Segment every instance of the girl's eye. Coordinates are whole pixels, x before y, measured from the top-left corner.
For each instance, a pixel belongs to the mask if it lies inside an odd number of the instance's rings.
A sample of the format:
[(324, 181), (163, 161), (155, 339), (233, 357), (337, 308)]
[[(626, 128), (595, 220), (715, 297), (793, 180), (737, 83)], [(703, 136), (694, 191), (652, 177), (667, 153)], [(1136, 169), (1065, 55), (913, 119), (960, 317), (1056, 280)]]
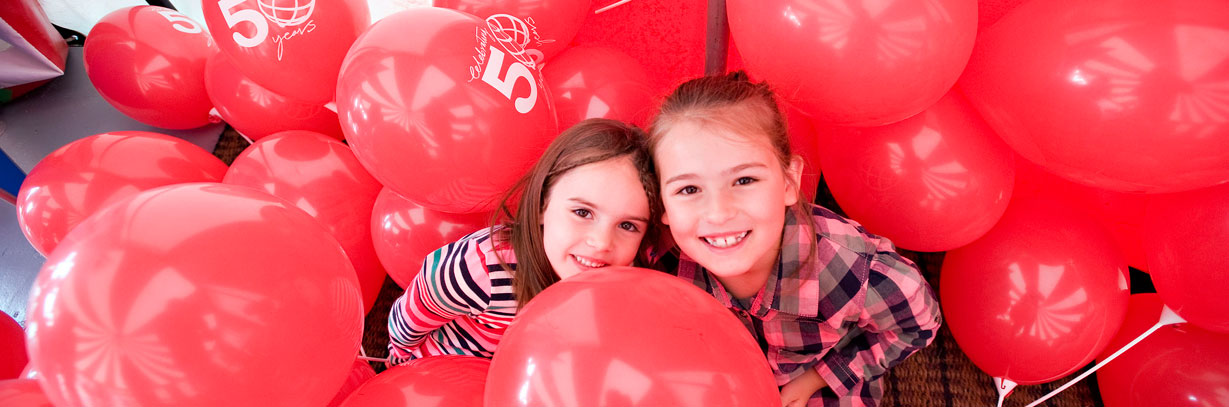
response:
[(696, 187), (691, 185), (680, 188), (675, 194), (682, 195), (690, 195), (699, 192), (699, 189)]
[(753, 183), (757, 181), (755, 178), (751, 177), (741, 177), (736, 180), (735, 184), (738, 185), (745, 185)]
[(619, 228), (620, 228), (627, 231), (633, 232), (637, 232), (640, 230), (639, 229), (634, 223), (630, 222), (623, 222), (619, 224)]
[(591, 214), (591, 212), (587, 209), (579, 208), (581, 209), (576, 209), (572, 210), (573, 213), (578, 216), (582, 218), (589, 218)]

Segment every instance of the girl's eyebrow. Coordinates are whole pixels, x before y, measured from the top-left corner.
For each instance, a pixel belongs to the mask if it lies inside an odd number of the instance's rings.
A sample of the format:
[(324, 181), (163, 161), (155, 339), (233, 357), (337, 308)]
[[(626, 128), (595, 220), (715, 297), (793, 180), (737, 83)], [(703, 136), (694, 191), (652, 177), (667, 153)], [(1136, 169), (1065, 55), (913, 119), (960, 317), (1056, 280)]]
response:
[[(738, 165), (722, 171), (722, 175), (728, 175), (742, 171), (751, 168), (768, 168), (766, 164), (755, 162), (750, 163), (746, 163)], [(678, 175), (669, 178), (663, 182), (663, 185), (672, 183), (676, 181), (688, 179), (698, 178), (697, 174), (689, 173), (686, 173)]]
[(582, 198), (578, 197), (572, 197), (567, 200), (587, 206), (593, 209), (599, 209), (599, 206), (592, 203)]

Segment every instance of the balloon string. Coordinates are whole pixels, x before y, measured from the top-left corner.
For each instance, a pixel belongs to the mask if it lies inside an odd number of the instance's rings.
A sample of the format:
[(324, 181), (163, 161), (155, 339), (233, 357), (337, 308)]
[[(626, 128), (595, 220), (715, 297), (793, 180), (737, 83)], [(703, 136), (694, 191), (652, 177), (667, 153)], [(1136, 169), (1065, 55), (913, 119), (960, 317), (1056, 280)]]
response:
[(370, 357), (363, 355), (365, 356), (359, 356), (358, 359), (370, 362), (379, 362), (387, 364), (387, 360), (385, 359)]
[(632, 0), (621, 0), (604, 7), (600, 8), (593, 13), (595, 14), (600, 14), (630, 2)]
[(1092, 368), (1066, 383), (1062, 386), (1029, 404), (1025, 407), (1034, 407), (1041, 403), (1046, 401), (1090, 375), (1117, 357), (1143, 340), (1162, 327), (1168, 325), (1187, 322), (1171, 310), (1168, 306), (1164, 306), (1159, 319), (1155, 325), (1115, 352), (1108, 357), (1098, 363)]

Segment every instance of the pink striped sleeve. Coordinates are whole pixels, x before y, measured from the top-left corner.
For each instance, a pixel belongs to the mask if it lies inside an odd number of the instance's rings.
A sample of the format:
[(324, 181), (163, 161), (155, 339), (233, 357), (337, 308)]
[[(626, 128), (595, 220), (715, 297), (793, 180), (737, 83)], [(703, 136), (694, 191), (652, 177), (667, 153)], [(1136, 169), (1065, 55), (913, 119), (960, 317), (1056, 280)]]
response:
[(427, 256), (420, 271), (404, 294), (396, 300), (391, 310), (388, 325), (390, 338), (389, 351), (389, 361), (393, 364), (403, 363), (411, 359), (415, 349), (424, 343), (428, 336), (447, 323), (463, 316), (481, 314), (490, 302), (490, 283), (486, 268), (481, 260), (478, 240), (472, 235), (441, 248)]

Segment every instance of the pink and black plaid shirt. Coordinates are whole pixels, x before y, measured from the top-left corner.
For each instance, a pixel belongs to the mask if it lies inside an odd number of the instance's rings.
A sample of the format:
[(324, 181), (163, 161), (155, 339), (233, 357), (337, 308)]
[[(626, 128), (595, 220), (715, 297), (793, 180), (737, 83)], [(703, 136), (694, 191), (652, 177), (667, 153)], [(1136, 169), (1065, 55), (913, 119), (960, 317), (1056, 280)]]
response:
[[(887, 370), (932, 341), (942, 323), (936, 297), (913, 263), (899, 255), (889, 240), (866, 232), (859, 224), (816, 205), (811, 211), (817, 228), (812, 235), (790, 210), (783, 233), (782, 249), (774, 274), (746, 308), (732, 297), (718, 280), (697, 264), (684, 256), (679, 263), (677, 275), (707, 291), (736, 314), (758, 341), (774, 372), (778, 385), (783, 385), (813, 367), (830, 387), (814, 394), (807, 406), (877, 406), (883, 392), (879, 379)], [(811, 236), (816, 239), (816, 249), (810, 261), (803, 265)]]

